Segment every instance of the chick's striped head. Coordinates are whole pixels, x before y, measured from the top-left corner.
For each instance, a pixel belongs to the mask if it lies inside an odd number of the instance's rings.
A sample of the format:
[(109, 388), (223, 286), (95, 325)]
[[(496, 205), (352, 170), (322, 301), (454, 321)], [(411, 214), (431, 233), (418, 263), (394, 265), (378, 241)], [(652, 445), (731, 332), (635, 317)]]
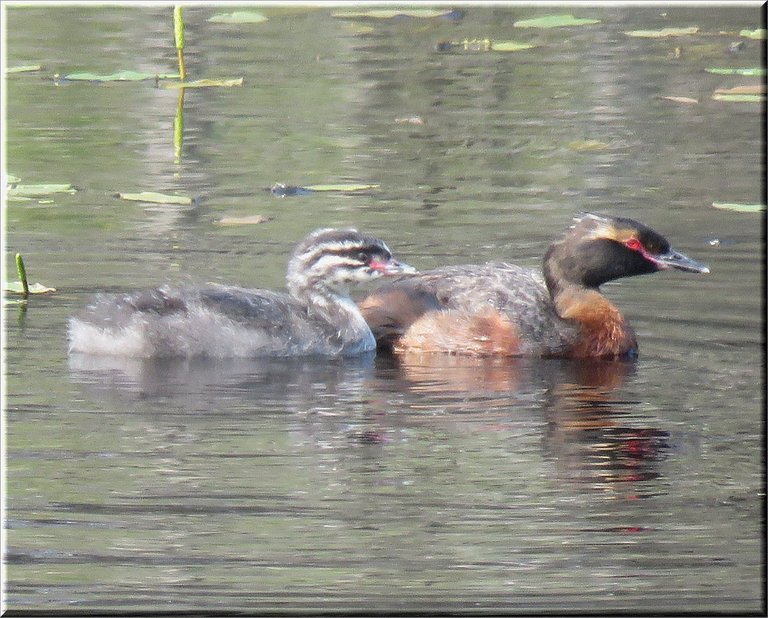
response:
[(367, 282), (380, 277), (414, 273), (415, 269), (394, 259), (390, 250), (383, 241), (371, 235), (359, 232), (354, 229), (335, 229), (325, 228), (314, 231), (296, 247), (288, 267), (288, 285), (291, 290), (305, 289), (317, 286), (323, 286), (335, 289), (344, 289), (351, 284)]

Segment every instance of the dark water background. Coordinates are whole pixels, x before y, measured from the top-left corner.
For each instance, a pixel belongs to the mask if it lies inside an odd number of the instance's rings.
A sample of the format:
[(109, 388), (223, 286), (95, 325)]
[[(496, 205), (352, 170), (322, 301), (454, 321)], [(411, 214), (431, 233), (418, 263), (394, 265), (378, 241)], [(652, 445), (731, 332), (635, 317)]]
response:
[[(712, 100), (715, 89), (760, 83), (759, 78), (709, 74), (706, 67), (761, 67), (761, 42), (737, 36), (762, 24), (759, 6), (467, 7), (461, 19), (344, 20), (331, 7), (272, 9), (264, 24), (237, 26), (208, 23), (217, 7), (186, 7), (188, 68), (191, 77), (244, 77), (242, 88), (189, 90), (184, 101), (184, 143), (180, 162), (173, 153), (173, 126), (178, 94), (151, 83), (54, 83), (53, 73), (175, 70), (170, 7), (9, 7), (4, 15), (8, 65), (42, 64), (43, 71), (6, 76), (7, 171), (30, 183), (73, 183), (78, 193), (6, 206), (6, 277), (14, 279), (13, 254), (23, 252), (31, 279), (59, 288), (56, 295), (5, 308), (6, 601), (14, 609), (282, 609), (735, 612), (764, 611), (763, 310), (763, 215), (717, 210), (712, 202), (763, 202), (762, 105)], [(536, 267), (549, 242), (580, 209), (635, 217), (665, 234), (677, 249), (711, 266), (707, 277), (674, 272), (626, 280), (605, 289), (637, 329), (642, 354), (636, 364), (436, 359), (395, 363), (389, 359), (160, 363), (67, 359), (64, 322), (98, 290), (122, 291), (169, 281), (225, 281), (247, 286), (282, 287), (286, 258), (297, 241), (317, 226), (354, 225), (382, 236), (400, 258), (421, 268), (500, 258)], [(292, 185), (350, 182), (380, 185), (370, 192), (276, 198), (266, 190), (278, 181)], [(534, 42), (538, 47), (522, 52), (437, 51), (438, 42), (485, 38)], [(514, 29), (515, 20), (560, 11), (602, 20), (597, 25), (549, 30)], [(155, 206), (114, 199), (115, 192), (178, 192), (198, 198), (193, 206)], [(696, 25), (700, 35), (662, 39), (630, 38), (623, 31)], [(255, 215), (271, 218), (262, 225), (222, 226), (220, 218)], [(674, 103), (663, 96), (693, 97), (699, 104)], [(396, 122), (417, 115), (424, 124)]]

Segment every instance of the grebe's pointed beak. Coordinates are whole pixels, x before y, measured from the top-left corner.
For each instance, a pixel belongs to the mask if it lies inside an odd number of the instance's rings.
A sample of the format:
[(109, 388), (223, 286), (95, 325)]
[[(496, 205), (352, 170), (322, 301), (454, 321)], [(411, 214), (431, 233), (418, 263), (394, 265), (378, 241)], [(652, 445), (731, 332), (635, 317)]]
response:
[(670, 248), (666, 253), (654, 255), (653, 260), (661, 269), (673, 268), (689, 272), (693, 272), (705, 274), (709, 273), (710, 269), (705, 265), (694, 260)]
[(393, 276), (417, 273), (417, 270), (411, 266), (393, 259), (391, 259), (385, 262), (377, 261), (373, 261), (368, 265), (371, 269), (385, 276)]

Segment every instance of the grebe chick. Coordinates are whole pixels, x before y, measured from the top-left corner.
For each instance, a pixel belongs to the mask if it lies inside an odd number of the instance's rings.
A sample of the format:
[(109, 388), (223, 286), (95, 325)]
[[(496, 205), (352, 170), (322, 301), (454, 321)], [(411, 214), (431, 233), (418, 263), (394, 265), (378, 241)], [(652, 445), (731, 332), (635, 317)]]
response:
[(287, 293), (210, 284), (202, 288), (166, 286), (124, 295), (101, 295), (78, 317), (71, 318), (69, 324), (69, 350), (74, 353), (139, 357), (244, 357), (317, 355), (328, 356), (352, 356), (375, 350), (375, 339), (348, 292), (348, 285), (416, 271), (410, 266), (397, 262), (383, 241), (353, 229), (318, 229), (297, 246), (289, 262), (287, 273)]
[(619, 311), (598, 289), (602, 284), (618, 278), (651, 273), (671, 268), (692, 272), (709, 273), (707, 267), (673, 250), (665, 238), (646, 226), (631, 219), (585, 213), (576, 217), (574, 225), (550, 245), (544, 257), (543, 273), (506, 263), (441, 267), (383, 286), (365, 298), (360, 307), (381, 348), (401, 352), (442, 352), (473, 355), (533, 356), (579, 358), (627, 358), (637, 355), (637, 343), (634, 331)]

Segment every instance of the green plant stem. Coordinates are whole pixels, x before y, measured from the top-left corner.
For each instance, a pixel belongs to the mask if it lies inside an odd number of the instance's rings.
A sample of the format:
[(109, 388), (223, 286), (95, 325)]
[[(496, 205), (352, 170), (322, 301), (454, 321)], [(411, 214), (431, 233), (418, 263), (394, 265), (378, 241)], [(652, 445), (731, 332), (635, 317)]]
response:
[(174, 119), (174, 158), (176, 164), (180, 164), (182, 159), (183, 143), (184, 119), (183, 113), (185, 88), (180, 88), (177, 103), (176, 115)]
[(185, 43), (184, 32), (184, 23), (183, 19), (182, 8), (179, 4), (174, 7), (173, 17), (174, 27), (175, 45), (177, 50), (177, 54), (179, 67), (179, 72), (181, 81), (186, 81), (186, 71), (184, 59), (184, 47)]
[(25, 266), (21, 254), (17, 252), (16, 257), (16, 261), (18, 274), (23, 287), (22, 297), (26, 300), (29, 296), (29, 288), (27, 276)]

